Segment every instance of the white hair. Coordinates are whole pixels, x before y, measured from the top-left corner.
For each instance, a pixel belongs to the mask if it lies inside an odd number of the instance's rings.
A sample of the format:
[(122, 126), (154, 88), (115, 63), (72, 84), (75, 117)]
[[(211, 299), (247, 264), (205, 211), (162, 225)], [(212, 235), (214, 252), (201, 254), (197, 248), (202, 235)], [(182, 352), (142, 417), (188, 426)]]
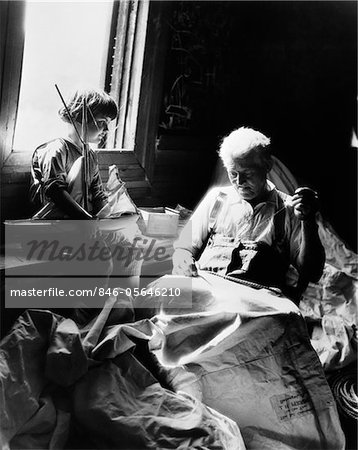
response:
[(219, 155), (223, 163), (226, 168), (230, 167), (233, 161), (238, 158), (244, 157), (253, 152), (262, 158), (263, 164), (270, 165), (271, 159), (270, 150), (269, 152), (270, 139), (260, 132), (250, 128), (240, 127), (232, 132), (223, 139), (219, 151)]

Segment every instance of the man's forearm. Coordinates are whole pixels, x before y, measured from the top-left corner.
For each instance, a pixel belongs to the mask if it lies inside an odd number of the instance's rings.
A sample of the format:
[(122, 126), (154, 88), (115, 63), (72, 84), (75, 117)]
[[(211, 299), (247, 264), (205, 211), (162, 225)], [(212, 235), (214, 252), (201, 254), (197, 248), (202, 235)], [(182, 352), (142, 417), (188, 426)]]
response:
[(301, 277), (305, 278), (308, 281), (317, 282), (320, 278), (323, 271), (325, 260), (325, 252), (318, 234), (318, 226), (315, 220), (313, 218), (312, 220), (301, 221), (301, 230), (302, 236), (300, 249), (297, 261), (297, 267)]

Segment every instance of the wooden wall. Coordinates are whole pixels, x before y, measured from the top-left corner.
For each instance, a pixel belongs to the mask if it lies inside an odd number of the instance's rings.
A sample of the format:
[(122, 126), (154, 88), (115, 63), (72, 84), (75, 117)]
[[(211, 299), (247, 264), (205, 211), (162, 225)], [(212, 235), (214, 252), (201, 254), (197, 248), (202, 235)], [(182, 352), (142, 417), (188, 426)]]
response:
[[(163, 104), (161, 122), (166, 121), (165, 107), (174, 82), (180, 74), (185, 74), (182, 103), (192, 109), (192, 118), (186, 131), (175, 130), (178, 142), (190, 133), (194, 140), (209, 140), (206, 152), (198, 153), (188, 139), (182, 146), (182, 162), (187, 156), (201, 178), (203, 167), (210, 157), (214, 159), (221, 138), (238, 126), (248, 126), (259, 130), (271, 137), (273, 153), (284, 162), (302, 184), (310, 185), (319, 191), (322, 211), (337, 231), (352, 248), (357, 249), (357, 149), (350, 146), (353, 127), (357, 132), (357, 3), (353, 1), (334, 1), (244, 1), (174, 2), (173, 34), (181, 34), (174, 41), (167, 58)], [(164, 180), (164, 168), (168, 161), (168, 170), (176, 170), (170, 165), (170, 153), (164, 148), (157, 148), (157, 173)], [(192, 192), (192, 203), (201, 197), (196, 185)], [(193, 167), (184, 170), (176, 161), (185, 180)], [(161, 127), (158, 133), (165, 138), (170, 131)], [(191, 183), (182, 183), (182, 189), (191, 188)], [(182, 56), (189, 53), (191, 57), (186, 60)]]
[[(194, 116), (192, 133), (187, 140), (176, 131), (170, 144), (166, 141), (168, 133), (157, 127), (165, 118), (166, 101), (176, 75), (174, 61), (179, 53), (171, 48), (171, 33), (161, 33), (161, 62), (141, 98), (140, 114), (148, 119), (146, 125), (151, 134), (150, 141), (142, 140), (138, 155), (140, 162), (132, 155), (121, 153), (100, 156), (101, 171), (105, 179), (107, 163), (117, 163), (133, 197), (138, 203), (194, 206), (206, 190), (217, 160), (216, 150), (222, 137), (236, 127), (244, 125), (259, 129), (271, 137), (274, 152), (303, 183), (311, 185), (319, 190), (324, 214), (350, 246), (356, 249), (357, 205), (357, 151), (350, 146), (351, 128), (356, 127), (357, 89), (357, 60), (356, 1), (288, 2), (255, 1), (185, 2), (170, 2), (172, 14), (182, 7), (193, 10), (184, 16), (190, 32), (201, 46), (191, 45), (203, 60), (208, 87), (204, 93), (194, 82), (188, 92)], [(3, 211), (11, 218), (27, 215), (29, 211), (27, 203), (29, 156), (14, 153), (7, 161), (2, 176)], [(153, 119), (150, 107), (159, 97), (161, 106)], [(150, 171), (145, 174), (141, 167), (150, 161)], [(153, 50), (159, 42), (152, 39)], [(199, 81), (195, 73), (192, 81)], [(164, 40), (169, 44), (165, 50)]]
[(19, 153), (13, 152), (7, 159), (4, 166), (1, 171), (1, 211), (2, 221), (9, 219), (27, 218), (31, 216), (32, 209), (28, 198), (30, 182), (30, 162), (31, 154), (27, 153)]
[[(1, 170), (1, 220), (24, 218), (30, 217), (34, 212), (28, 198), (30, 180), (31, 152), (12, 152), (12, 144), (16, 115), (22, 60), (22, 56), (24, 9), (25, 2), (21, 1), (0, 1), (1, 33), (0, 51), (1, 101), (1, 119), (0, 152), (2, 165)], [(143, 141), (148, 130), (141, 134), (140, 146), (142, 152), (137, 152), (138, 158), (134, 152), (124, 151), (99, 151), (99, 162), (102, 179), (106, 183), (108, 176), (108, 166), (115, 163), (118, 167), (122, 178), (126, 183), (129, 194), (138, 205), (152, 205), (155, 200), (150, 198), (151, 188), (142, 165), (139, 161), (145, 155), (147, 159), (152, 159), (155, 136), (155, 126), (153, 122), (153, 114), (151, 114), (151, 127), (152, 141)], [(157, 28), (163, 28), (160, 16), (169, 8), (163, 8), (158, 1), (151, 5), (150, 24), (155, 23)], [(156, 80), (160, 73), (154, 63), (153, 56), (153, 46), (162, 35), (152, 37), (146, 55), (151, 56), (151, 64), (156, 70)], [(146, 74), (144, 81), (147, 95), (149, 89), (156, 91), (152, 86), (148, 86), (147, 78), (154, 79), (151, 75), (151, 67), (146, 67)], [(158, 96), (151, 94), (151, 105), (158, 101)]]
[[(30, 175), (31, 153), (13, 152), (8, 158), (5, 165), (2, 170), (1, 182), (2, 202), (2, 220), (10, 219), (27, 218), (31, 216), (34, 212), (28, 198), (30, 182)], [(151, 204), (150, 193), (150, 185), (145, 176), (145, 172), (138, 162), (134, 152), (102, 151), (98, 153), (100, 172), (103, 183), (107, 182), (108, 176), (108, 167), (114, 164), (118, 167), (120, 176), (126, 184), (129, 193), (133, 200), (141, 205)]]

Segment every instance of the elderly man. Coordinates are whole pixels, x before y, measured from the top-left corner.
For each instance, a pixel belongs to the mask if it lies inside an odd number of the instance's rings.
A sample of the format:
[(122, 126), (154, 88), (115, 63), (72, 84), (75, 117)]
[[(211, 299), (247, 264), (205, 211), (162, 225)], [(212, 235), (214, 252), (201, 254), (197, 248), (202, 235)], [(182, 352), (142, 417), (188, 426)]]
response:
[[(175, 245), (176, 249), (173, 257), (174, 275), (160, 278), (149, 285), (145, 297), (138, 296), (135, 300), (136, 314), (141, 318), (156, 315), (153, 320), (164, 336), (156, 355), (168, 366), (178, 365), (188, 372), (181, 379), (175, 375), (176, 367), (169, 377), (178, 390), (187, 391), (215, 410), (236, 421), (248, 449), (275, 448), (295, 449), (300, 448), (344, 448), (344, 440), (331, 392), (324, 378), (322, 366), (310, 343), (306, 326), (297, 306), (289, 300), (286, 291), (282, 294), (260, 287), (275, 286), (285, 290), (281, 276), (291, 262), (297, 268), (301, 281), (317, 280), (321, 274), (325, 258), (324, 251), (318, 236), (315, 214), (317, 210), (317, 195), (308, 188), (300, 188), (292, 198), (278, 191), (266, 178), (272, 164), (268, 148), (270, 141), (266, 136), (252, 129), (240, 128), (225, 138), (221, 146), (220, 155), (228, 172), (231, 186), (213, 188), (199, 205)], [(247, 280), (237, 283), (235, 279), (218, 277), (214, 273)], [(179, 292), (178, 296), (170, 296), (170, 290)], [(201, 270), (197, 274), (196, 263)]]
[(197, 276), (196, 260), (201, 269), (213, 271), (221, 275), (232, 274), (237, 277), (268, 285), (273, 285), (285, 290), (285, 276), (290, 263), (296, 268), (299, 274), (298, 291), (302, 291), (309, 281), (318, 281), (322, 273), (325, 260), (325, 253), (319, 238), (315, 216), (317, 211), (317, 194), (309, 188), (298, 188), (293, 198), (277, 190), (274, 185), (267, 180), (267, 176), (273, 165), (269, 149), (270, 139), (261, 133), (249, 128), (242, 127), (234, 131), (223, 140), (219, 153), (228, 174), (231, 185), (212, 189), (200, 203), (175, 245), (175, 252), (173, 258), (173, 275)]

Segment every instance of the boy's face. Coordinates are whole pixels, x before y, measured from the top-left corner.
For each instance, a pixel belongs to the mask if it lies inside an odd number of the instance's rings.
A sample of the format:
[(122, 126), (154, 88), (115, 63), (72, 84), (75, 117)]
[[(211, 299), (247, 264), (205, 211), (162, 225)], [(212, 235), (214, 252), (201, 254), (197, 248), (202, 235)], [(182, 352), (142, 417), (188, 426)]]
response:
[(103, 140), (106, 135), (108, 131), (109, 124), (112, 119), (101, 114), (94, 115), (95, 121), (91, 120), (88, 121), (87, 132), (87, 142), (94, 144), (99, 144)]

